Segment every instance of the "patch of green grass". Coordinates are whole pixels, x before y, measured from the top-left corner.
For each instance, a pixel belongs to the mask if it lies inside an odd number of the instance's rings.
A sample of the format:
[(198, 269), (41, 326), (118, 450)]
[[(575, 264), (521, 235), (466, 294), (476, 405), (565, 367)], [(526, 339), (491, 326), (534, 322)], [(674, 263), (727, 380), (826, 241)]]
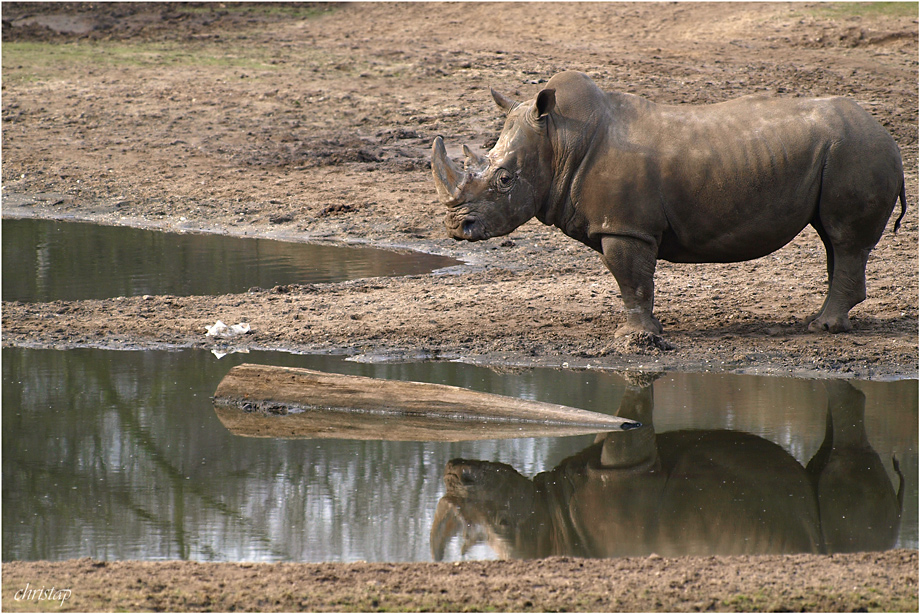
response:
[(173, 6), (177, 12), (191, 14), (213, 14), (217, 13), (254, 16), (263, 16), (304, 19), (308, 19), (331, 13), (337, 9), (336, 5), (326, 4), (294, 3), (284, 2), (246, 2), (244, 3), (234, 3), (192, 4), (178, 3)]
[(821, 4), (813, 9), (813, 14), (830, 17), (869, 16), (917, 17), (920, 6), (917, 2), (832, 2)]
[(739, 593), (726, 600), (723, 600), (723, 605), (735, 608), (739, 610), (744, 609), (750, 609), (754, 603), (754, 599), (747, 595)]
[(4, 78), (16, 82), (59, 78), (70, 74), (77, 68), (141, 67), (148, 68), (187, 66), (199, 66), (254, 69), (274, 69), (269, 52), (259, 47), (236, 47), (232, 48), (193, 46), (171, 42), (143, 43), (139, 44), (78, 42), (60, 44), (41, 42), (7, 42), (3, 46), (2, 63)]

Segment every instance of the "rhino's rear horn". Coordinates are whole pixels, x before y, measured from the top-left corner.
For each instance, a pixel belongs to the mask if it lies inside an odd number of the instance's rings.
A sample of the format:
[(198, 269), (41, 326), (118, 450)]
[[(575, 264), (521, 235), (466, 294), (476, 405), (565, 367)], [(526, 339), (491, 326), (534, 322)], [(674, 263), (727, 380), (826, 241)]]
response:
[(465, 170), (472, 171), (481, 170), (487, 166), (488, 160), (484, 157), (472, 151), (465, 145), (462, 146), (465, 159)]
[(439, 197), (442, 202), (448, 203), (458, 200), (466, 180), (466, 173), (455, 164), (447, 155), (442, 137), (438, 136), (434, 140), (432, 152), (432, 172)]

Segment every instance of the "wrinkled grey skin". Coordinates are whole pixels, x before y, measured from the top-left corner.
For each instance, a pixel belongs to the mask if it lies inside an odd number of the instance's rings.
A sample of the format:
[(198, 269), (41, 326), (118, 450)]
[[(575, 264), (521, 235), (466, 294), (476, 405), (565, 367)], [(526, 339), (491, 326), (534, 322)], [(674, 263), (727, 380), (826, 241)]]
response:
[(502, 558), (536, 558), (557, 555), (586, 557), (714, 555), (820, 553), (884, 550), (895, 545), (903, 506), (904, 480), (896, 460), (892, 462), (901, 482), (897, 495), (877, 454), (869, 445), (864, 426), (865, 396), (845, 381), (828, 381), (828, 426), (823, 444), (806, 468), (778, 445), (748, 433), (729, 431), (679, 431), (656, 434), (652, 425), (652, 386), (628, 388), (618, 414), (645, 423), (642, 428), (600, 435), (594, 445), (530, 480), (503, 463), (456, 459), (448, 463), (445, 473), (446, 493), (439, 501), (431, 530), (432, 557), (440, 561), (453, 534), (463, 533), (463, 552), (479, 542), (485, 542)]
[(602, 92), (585, 74), (565, 71), (553, 77), (535, 99), (519, 104), (493, 90), (493, 99), (508, 115), (497, 144), (484, 158), (464, 147), (466, 159), (463, 169), (448, 158), (441, 136), (433, 144), (432, 169), (439, 198), (448, 208), (445, 224), (450, 235), (459, 240), (477, 241), (507, 234), (534, 216), (600, 252), (619, 285), (627, 313), (626, 322), (616, 331), (618, 336), (640, 331), (661, 333), (661, 324), (653, 315), (653, 276), (657, 259), (687, 263), (743, 261), (758, 258), (780, 249), (811, 223), (826, 246), (829, 289), (822, 309), (808, 320), (809, 330), (839, 332), (850, 330), (849, 310), (865, 298), (865, 270), (868, 254), (880, 238), (899, 196), (902, 212), (895, 225), (896, 231), (906, 208), (901, 157), (896, 143), (884, 128), (854, 102), (843, 98), (786, 99), (752, 96), (713, 105), (662, 106), (630, 94)]

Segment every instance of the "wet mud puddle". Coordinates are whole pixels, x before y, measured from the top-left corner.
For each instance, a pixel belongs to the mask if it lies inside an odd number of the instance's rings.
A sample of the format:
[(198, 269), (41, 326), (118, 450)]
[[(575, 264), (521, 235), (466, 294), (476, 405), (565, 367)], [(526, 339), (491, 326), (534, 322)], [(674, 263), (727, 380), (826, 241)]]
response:
[(273, 240), (190, 233), (182, 234), (66, 221), (35, 219), (2, 219), (2, 297), (6, 301), (40, 302), (167, 294), (179, 296), (242, 293), (254, 287), (269, 288), (279, 285), (336, 282), (369, 277), (420, 274), (461, 263), (451, 258), (415, 252), (400, 252), (364, 247), (349, 247), (288, 242)]
[[(606, 556), (867, 550), (918, 546), (918, 382), (823, 381), (709, 373), (630, 377), (595, 371), (534, 369), (503, 373), (455, 362), (361, 364), (336, 357), (263, 352), (216, 357), (205, 350), (160, 351), (2, 349), (3, 560), (59, 560), (87, 556), (102, 559), (237, 561), (420, 561), (549, 555)], [(640, 430), (574, 437), (471, 441), (454, 443), (253, 438), (233, 435), (219, 421), (210, 398), (230, 368), (242, 362), (300, 367), (355, 375), (439, 383), (624, 416), (644, 422)]]

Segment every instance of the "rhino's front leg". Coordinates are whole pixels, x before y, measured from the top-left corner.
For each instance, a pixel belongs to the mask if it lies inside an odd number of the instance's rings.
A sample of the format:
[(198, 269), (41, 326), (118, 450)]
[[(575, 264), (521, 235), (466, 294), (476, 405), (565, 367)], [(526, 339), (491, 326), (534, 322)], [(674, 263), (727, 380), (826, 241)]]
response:
[(636, 238), (619, 235), (609, 235), (602, 238), (603, 259), (607, 267), (613, 274), (619, 286), (627, 315), (626, 322), (617, 329), (615, 336), (620, 337), (636, 332), (646, 332), (657, 334), (662, 333), (662, 325), (652, 314), (654, 298), (654, 284), (653, 280), (657, 259), (657, 246), (653, 243)]

